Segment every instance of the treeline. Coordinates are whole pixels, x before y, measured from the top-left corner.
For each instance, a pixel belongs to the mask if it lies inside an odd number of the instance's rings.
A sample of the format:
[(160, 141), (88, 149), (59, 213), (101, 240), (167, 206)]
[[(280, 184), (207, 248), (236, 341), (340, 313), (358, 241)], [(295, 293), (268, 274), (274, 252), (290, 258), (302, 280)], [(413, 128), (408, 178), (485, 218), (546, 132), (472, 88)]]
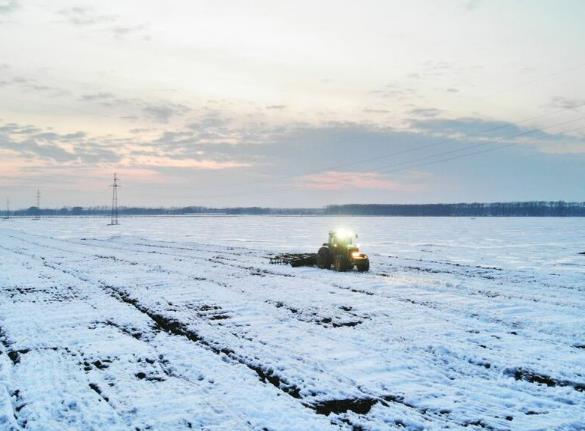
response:
[[(154, 208), (140, 207), (119, 207), (118, 212), (119, 215), (133, 216), (182, 215), (312, 215), (323, 214), (323, 209), (283, 208), (247, 207), (219, 208), (215, 208), (196, 206), (190, 206), (186, 207), (169, 208), (159, 207)], [(30, 217), (43, 216), (111, 216), (111, 208), (103, 206), (99, 207), (77, 207), (65, 207), (57, 209), (49, 209), (33, 207), (26, 209), (11, 211), (10, 216), (26, 216)]]
[(554, 201), (550, 202), (536, 201), (524, 202), (478, 203), (434, 204), (375, 204), (361, 205), (357, 204), (343, 205), (330, 205), (325, 208), (325, 213), (329, 215), (393, 216), (434, 216), (457, 217), (566, 217), (585, 216), (585, 202), (574, 202)]
[[(216, 208), (193, 206), (170, 208), (120, 207), (118, 213), (125, 216), (188, 215), (252, 215), (315, 216), (319, 215), (334, 216), (435, 216), (458, 217), (585, 217), (585, 202), (568, 202), (560, 201), (548, 202), (533, 201), (529, 202), (479, 203), (435, 204), (364, 204), (330, 205), (324, 208), (276, 208), (254, 207)], [(76, 206), (57, 209), (47, 209), (34, 207), (10, 212), (10, 216), (109, 216), (111, 212), (110, 207), (84, 207)]]

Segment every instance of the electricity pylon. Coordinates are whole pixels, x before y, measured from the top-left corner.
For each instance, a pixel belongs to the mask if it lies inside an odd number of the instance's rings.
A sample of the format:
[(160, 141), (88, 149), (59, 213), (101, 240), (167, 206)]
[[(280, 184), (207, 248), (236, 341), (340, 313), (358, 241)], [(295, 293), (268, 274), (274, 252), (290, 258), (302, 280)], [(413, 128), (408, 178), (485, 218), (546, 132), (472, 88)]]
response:
[(40, 191), (41, 190), (37, 189), (36, 198), (36, 207), (37, 209), (36, 214), (34, 218), (34, 220), (40, 220)]
[(118, 178), (116, 173), (114, 173), (114, 178), (112, 186), (111, 184), (112, 190), (112, 201), (111, 218), (111, 222), (109, 225), (119, 225), (118, 218), (118, 188), (120, 187), (118, 183)]

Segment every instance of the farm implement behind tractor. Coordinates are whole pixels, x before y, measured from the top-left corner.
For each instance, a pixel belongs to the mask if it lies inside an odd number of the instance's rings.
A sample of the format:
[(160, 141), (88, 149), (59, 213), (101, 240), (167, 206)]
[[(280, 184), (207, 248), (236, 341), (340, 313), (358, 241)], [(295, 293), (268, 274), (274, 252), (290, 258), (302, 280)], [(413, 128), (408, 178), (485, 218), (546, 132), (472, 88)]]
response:
[(276, 264), (288, 264), (294, 267), (307, 266), (317, 266), (323, 269), (334, 269), (341, 272), (356, 269), (360, 272), (364, 272), (369, 270), (369, 259), (367, 255), (360, 252), (357, 242), (357, 234), (348, 230), (341, 229), (329, 232), (328, 243), (324, 243), (317, 253), (285, 253), (277, 255), (271, 258), (270, 262)]

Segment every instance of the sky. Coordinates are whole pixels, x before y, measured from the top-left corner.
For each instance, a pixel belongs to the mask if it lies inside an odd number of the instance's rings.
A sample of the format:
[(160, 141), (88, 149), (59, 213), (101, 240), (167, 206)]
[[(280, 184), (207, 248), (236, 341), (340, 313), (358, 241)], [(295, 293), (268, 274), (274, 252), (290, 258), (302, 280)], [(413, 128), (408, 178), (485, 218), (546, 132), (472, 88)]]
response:
[(108, 205), (114, 171), (120, 178), (119, 204), (127, 206), (242, 206), (311, 207), (347, 203), (403, 203), (541, 200), (585, 201), (585, 2), (578, 0), (450, 0), (432, 1), (364, 0), (276, 1), (122, 0), (114, 2), (50, 0), (0, 0), (0, 205), (9, 198), (13, 209), (33, 206), (39, 188), (43, 207)]

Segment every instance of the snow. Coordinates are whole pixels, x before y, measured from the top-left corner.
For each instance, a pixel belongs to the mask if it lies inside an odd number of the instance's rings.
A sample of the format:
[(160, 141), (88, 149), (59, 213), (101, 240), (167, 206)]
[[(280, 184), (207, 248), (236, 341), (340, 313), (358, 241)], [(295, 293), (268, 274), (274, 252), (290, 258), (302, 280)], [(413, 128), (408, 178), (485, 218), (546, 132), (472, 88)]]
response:
[[(258, 217), (122, 217), (120, 226), (108, 226), (104, 218), (13, 219), (0, 222), (0, 430), (148, 430), (202, 429), (211, 430), (385, 430), (390, 429), (585, 430), (585, 255), (585, 219), (530, 219)], [(269, 264), (269, 256), (280, 251), (314, 251), (336, 225), (354, 228), (372, 263), (370, 273), (345, 273)]]

